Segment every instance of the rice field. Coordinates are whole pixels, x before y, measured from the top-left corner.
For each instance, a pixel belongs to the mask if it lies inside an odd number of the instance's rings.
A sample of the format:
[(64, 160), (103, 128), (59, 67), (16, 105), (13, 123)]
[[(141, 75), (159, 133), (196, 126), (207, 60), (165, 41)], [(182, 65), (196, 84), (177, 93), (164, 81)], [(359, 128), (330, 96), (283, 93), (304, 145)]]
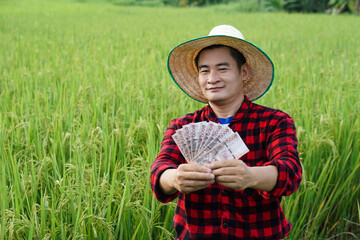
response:
[(150, 165), (158, 153), (163, 134), (171, 120), (203, 106), (189, 98), (173, 83), (167, 71), (166, 62), (169, 51), (180, 42), (205, 35), (215, 25), (230, 24), (240, 29), (247, 39), (263, 49), (272, 59), (275, 65), (275, 80), (269, 92), (256, 103), (280, 109), (290, 114), (296, 123), (299, 141), (299, 150), (304, 171), (302, 184), (296, 193), (283, 199), (283, 208), (293, 227), (288, 239), (360, 239), (360, 105), (359, 101), (360, 79), (360, 17), (348, 15), (336, 16), (275, 13), (239, 13), (221, 8), (168, 8), (122, 7), (98, 1), (20, 0), (0, 0), (0, 216), (0, 239), (174, 239), (174, 230), (172, 224), (175, 202), (164, 205), (156, 201), (151, 191), (149, 181)]

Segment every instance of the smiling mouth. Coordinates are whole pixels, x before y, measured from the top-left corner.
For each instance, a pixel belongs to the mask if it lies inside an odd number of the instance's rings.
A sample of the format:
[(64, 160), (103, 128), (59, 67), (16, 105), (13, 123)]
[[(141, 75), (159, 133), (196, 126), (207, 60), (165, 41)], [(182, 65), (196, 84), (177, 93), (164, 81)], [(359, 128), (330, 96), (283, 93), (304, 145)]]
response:
[(210, 87), (212, 88), (207, 88), (208, 91), (214, 91), (222, 89), (224, 87)]

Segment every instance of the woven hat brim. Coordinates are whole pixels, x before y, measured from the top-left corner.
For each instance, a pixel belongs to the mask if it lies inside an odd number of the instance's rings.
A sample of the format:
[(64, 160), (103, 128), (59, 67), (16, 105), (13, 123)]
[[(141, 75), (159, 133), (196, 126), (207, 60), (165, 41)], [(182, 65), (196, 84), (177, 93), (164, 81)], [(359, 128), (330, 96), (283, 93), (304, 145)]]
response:
[(244, 82), (244, 94), (251, 100), (256, 100), (265, 94), (271, 86), (274, 78), (274, 67), (273, 63), (266, 53), (253, 44), (241, 39), (228, 36), (218, 35), (216, 36), (207, 36), (191, 40), (180, 44), (171, 51), (168, 58), (168, 70), (172, 78), (182, 91), (183, 91), (189, 96), (198, 101), (206, 103), (208, 102), (202, 92), (198, 82), (198, 74), (197, 67), (195, 64), (195, 58), (202, 49), (209, 46), (218, 44), (233, 47), (243, 54), (250, 67), (250, 75)]

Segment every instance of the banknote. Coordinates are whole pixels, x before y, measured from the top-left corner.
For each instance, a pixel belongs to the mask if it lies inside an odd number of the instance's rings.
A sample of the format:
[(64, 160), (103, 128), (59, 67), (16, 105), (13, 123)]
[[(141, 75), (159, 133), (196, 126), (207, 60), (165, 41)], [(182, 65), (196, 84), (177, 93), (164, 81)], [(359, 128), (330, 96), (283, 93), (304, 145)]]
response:
[(189, 151), (188, 147), (186, 143), (185, 136), (184, 138), (183, 132), (179, 131), (172, 135), (172, 137), (178, 147), (180, 151), (183, 155), (185, 159), (190, 160), (191, 160)]
[(238, 159), (247, 153), (249, 150), (244, 142), (238, 133), (233, 131), (228, 125), (223, 125), (212, 122), (199, 122), (188, 124), (177, 130), (172, 136), (176, 144), (186, 160), (190, 163), (194, 163), (200, 165), (206, 165), (212, 162), (221, 160)]

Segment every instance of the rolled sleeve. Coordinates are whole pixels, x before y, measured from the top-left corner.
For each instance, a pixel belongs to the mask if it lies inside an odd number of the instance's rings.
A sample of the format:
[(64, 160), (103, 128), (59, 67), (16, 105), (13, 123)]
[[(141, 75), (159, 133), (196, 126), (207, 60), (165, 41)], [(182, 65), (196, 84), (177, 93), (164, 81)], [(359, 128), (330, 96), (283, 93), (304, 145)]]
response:
[(181, 164), (185, 162), (184, 158), (181, 153), (179, 149), (171, 137), (174, 133), (177, 128), (174, 119), (165, 133), (163, 140), (161, 144), (161, 149), (159, 154), (151, 166), (151, 173), (150, 177), (151, 185), (152, 190), (156, 198), (161, 202), (166, 203), (171, 201), (178, 197), (179, 192), (172, 195), (167, 195), (163, 193), (160, 187), (160, 183), (159, 181), (161, 176), (163, 172), (169, 169), (175, 169)]
[(151, 184), (152, 190), (157, 200), (161, 202), (166, 203), (171, 201), (177, 198), (179, 194), (179, 192), (176, 193), (172, 195), (168, 195), (164, 194), (160, 187), (160, 182), (159, 184), (160, 177), (165, 170), (177, 168), (177, 166), (173, 164), (166, 163), (162, 163), (161, 161), (157, 162), (154, 162), (151, 167)]
[(276, 186), (271, 192), (261, 191), (261, 195), (266, 199), (290, 195), (298, 189), (302, 178), (302, 169), (297, 149), (298, 141), (296, 135), (295, 125), (290, 116), (288, 116), (278, 121), (274, 126), (274, 129), (269, 136), (267, 143), (267, 156), (270, 161), (263, 165), (265, 166), (270, 165), (275, 165), (278, 171), (278, 176)]

